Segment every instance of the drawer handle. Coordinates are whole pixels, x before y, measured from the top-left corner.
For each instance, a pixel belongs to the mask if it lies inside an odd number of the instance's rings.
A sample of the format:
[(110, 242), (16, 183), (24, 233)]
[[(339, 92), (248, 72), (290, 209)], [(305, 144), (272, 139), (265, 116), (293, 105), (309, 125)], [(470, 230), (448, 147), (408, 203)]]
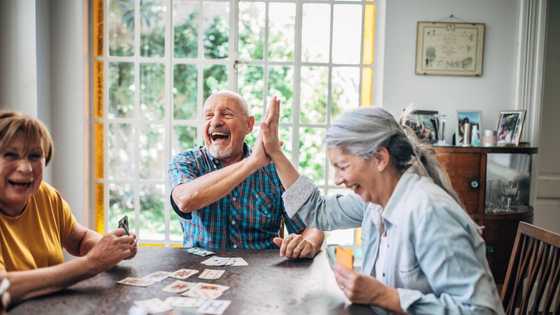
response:
[(475, 179), (473, 180), (471, 180), (470, 185), (470, 187), (474, 189), (478, 189), (480, 186), (479, 180)]

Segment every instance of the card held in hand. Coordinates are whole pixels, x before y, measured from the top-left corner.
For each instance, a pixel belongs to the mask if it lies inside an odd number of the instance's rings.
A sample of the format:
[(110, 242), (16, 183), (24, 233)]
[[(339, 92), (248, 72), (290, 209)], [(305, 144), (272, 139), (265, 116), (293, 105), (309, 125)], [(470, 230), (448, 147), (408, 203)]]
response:
[(125, 216), (121, 218), (118, 222), (118, 228), (120, 228), (124, 229), (126, 235), (129, 235), (129, 229), (128, 218), (125, 214)]

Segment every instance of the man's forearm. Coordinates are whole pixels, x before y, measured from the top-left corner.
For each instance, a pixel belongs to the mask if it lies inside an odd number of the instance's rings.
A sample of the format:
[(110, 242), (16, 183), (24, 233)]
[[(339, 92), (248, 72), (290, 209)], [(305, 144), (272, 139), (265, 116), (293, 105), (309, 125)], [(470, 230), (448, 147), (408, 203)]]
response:
[(258, 169), (257, 164), (248, 159), (243, 160), (202, 176), (190, 182), (179, 185), (173, 190), (172, 195), (175, 202), (179, 207), (182, 212), (188, 213), (204, 207), (222, 198), (242, 182), (250, 175)]
[(80, 244), (79, 256), (83, 256), (87, 254), (95, 245), (101, 238), (101, 235), (93, 230), (87, 229), (86, 233)]

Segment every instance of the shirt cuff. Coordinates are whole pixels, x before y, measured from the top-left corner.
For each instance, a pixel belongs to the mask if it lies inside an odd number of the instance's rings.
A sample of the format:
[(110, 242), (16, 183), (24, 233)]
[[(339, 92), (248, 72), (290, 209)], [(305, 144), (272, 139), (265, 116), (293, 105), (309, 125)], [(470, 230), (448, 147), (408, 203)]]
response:
[(191, 213), (185, 213), (181, 211), (173, 199), (172, 194), (170, 194), (170, 202), (172, 207), (176, 214), (180, 216), (182, 218), (187, 220), (191, 220), (192, 218), (192, 217)]
[(316, 188), (312, 181), (308, 178), (304, 176), (299, 176), (297, 180), (289, 187), (285, 191), (282, 195), (283, 200), (286, 212), (290, 218), (293, 218), (309, 198), (313, 192)]
[(411, 306), (413, 304), (419, 300), (423, 297), (423, 295), (420, 291), (398, 288), (397, 291), (399, 295), (401, 309), (408, 313)]

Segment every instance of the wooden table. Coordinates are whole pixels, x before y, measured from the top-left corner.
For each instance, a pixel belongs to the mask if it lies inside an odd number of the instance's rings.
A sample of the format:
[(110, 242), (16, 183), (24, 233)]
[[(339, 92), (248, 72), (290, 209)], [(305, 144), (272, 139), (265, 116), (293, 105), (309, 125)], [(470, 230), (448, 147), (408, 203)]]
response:
[[(250, 265), (237, 267), (229, 266), (208, 268), (227, 270), (221, 279), (213, 280), (199, 280), (196, 275), (186, 281), (201, 281), (231, 286), (220, 298), (233, 301), (224, 314), (268, 314), (376, 314), (371, 307), (351, 304), (339, 289), (330, 268), (324, 250), (312, 260), (289, 260), (278, 256), (278, 250), (253, 251), (241, 250), (219, 252), (218, 255), (233, 257), (243, 257)], [(141, 248), (134, 259), (120, 263), (117, 267), (75, 285), (61, 292), (54, 294), (29, 300), (12, 308), (8, 314), (127, 314), (135, 300), (158, 298), (164, 300), (168, 297), (181, 295), (163, 292), (162, 288), (175, 280), (169, 278), (146, 288), (118, 285), (117, 281), (129, 276), (141, 277), (156, 271), (174, 271), (181, 268), (190, 268), (202, 271), (206, 266), (199, 263), (206, 258), (189, 254), (182, 249), (160, 248)], [(177, 308), (173, 314), (183, 314)]]

